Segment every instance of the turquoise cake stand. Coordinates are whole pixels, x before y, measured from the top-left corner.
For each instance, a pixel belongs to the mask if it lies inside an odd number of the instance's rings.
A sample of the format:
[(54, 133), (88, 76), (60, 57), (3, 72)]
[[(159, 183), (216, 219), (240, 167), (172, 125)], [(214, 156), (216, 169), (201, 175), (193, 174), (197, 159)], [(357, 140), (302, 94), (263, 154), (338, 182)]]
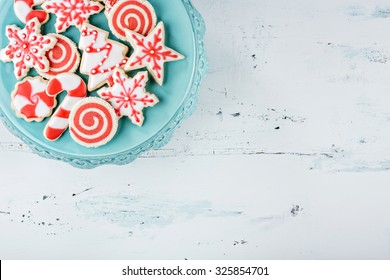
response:
[[(8, 129), (29, 146), (32, 151), (41, 157), (63, 161), (79, 168), (89, 169), (105, 164), (123, 165), (132, 162), (140, 155), (149, 150), (161, 148), (169, 142), (174, 131), (181, 121), (191, 115), (194, 111), (198, 100), (200, 84), (207, 71), (207, 62), (204, 47), (205, 24), (200, 14), (194, 7), (190, 0), (149, 0), (155, 9), (159, 21), (163, 21), (166, 28), (166, 45), (174, 49), (185, 56), (185, 60), (165, 64), (165, 81), (162, 87), (150, 79), (147, 90), (157, 95), (161, 101), (155, 107), (144, 110), (145, 122), (141, 128), (132, 124), (128, 118), (121, 118), (119, 126), (119, 131), (113, 140), (106, 145), (95, 149), (82, 147), (73, 141), (67, 131), (58, 141), (52, 142), (45, 139), (43, 132), (47, 119), (40, 123), (29, 123), (17, 117), (10, 105), (12, 92), (17, 81), (13, 74), (14, 67), (12, 63), (0, 63), (0, 118)], [(6, 25), (15, 24), (21, 27), (25, 26), (15, 17), (13, 9), (13, 1), (3, 1), (0, 7), (0, 49), (8, 46), (8, 40), (4, 33)], [(90, 18), (90, 23), (109, 32), (107, 20), (103, 12)], [(42, 34), (54, 33), (55, 16), (51, 14), (51, 19), (42, 28)], [(77, 28), (72, 27), (63, 34), (78, 43), (80, 32)], [(64, 97), (66, 93), (62, 93), (58, 98), (59, 104)], [(37, 76), (36, 71), (32, 70), (28, 76)], [(109, 39), (118, 40), (111, 33)], [(90, 92), (89, 96), (95, 96), (96, 92)], [(80, 75), (87, 81), (87, 76)], [(135, 71), (128, 74), (134, 75)]]

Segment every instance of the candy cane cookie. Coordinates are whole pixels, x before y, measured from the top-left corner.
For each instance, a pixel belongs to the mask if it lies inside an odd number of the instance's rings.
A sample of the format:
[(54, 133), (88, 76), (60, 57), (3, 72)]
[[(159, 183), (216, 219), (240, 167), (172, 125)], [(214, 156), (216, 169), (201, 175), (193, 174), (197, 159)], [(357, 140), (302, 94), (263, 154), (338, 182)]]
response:
[(72, 110), (69, 117), (69, 127), (71, 136), (75, 142), (79, 143), (79, 144), (89, 148), (94, 148), (107, 144), (115, 135), (118, 128), (118, 118), (114, 110), (110, 104), (102, 99), (97, 97), (88, 97), (77, 103)]
[(48, 13), (42, 10), (34, 10), (33, 7), (39, 5), (41, 5), (45, 0), (14, 0), (14, 10), (15, 14), (19, 20), (21, 20), (25, 25), (30, 19), (34, 18), (38, 19), (41, 24), (45, 23), (48, 21), (49, 17)]
[(56, 76), (52, 79), (49, 82), (46, 89), (46, 93), (50, 96), (56, 96), (63, 91), (67, 91), (67, 95), (53, 115), (49, 120), (44, 130), (44, 135), (48, 140), (53, 141), (57, 140), (67, 129), (69, 125), (69, 115), (71, 110), (77, 102), (78, 102), (87, 96), (87, 91), (85, 83), (82, 78), (75, 74), (69, 73), (64, 73)]
[(47, 95), (46, 92), (47, 81), (46, 81), (39, 77), (28, 77), (23, 80), (15, 85), (15, 88), (11, 95), (11, 106), (15, 111), (17, 116), (29, 122), (35, 121), (40, 122), (45, 118), (51, 115), (53, 110), (57, 103), (55, 98)]

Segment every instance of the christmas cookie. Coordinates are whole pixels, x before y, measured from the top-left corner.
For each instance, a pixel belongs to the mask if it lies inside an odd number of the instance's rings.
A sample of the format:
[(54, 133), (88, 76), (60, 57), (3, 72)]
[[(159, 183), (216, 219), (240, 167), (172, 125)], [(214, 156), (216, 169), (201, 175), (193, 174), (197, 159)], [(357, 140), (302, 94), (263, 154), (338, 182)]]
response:
[(113, 75), (113, 86), (104, 88), (98, 91), (98, 95), (107, 101), (113, 106), (118, 117), (128, 116), (132, 123), (141, 127), (144, 121), (143, 110), (146, 107), (151, 107), (159, 102), (158, 98), (153, 94), (146, 92), (145, 87), (148, 80), (148, 73), (145, 71), (137, 73), (133, 78), (129, 78), (122, 69), (117, 68)]
[(39, 77), (31, 78), (33, 77), (27, 77), (22, 81), (16, 84), (15, 89), (12, 93), (11, 98), (11, 106), (15, 111), (17, 116), (24, 119), (29, 122), (33, 121), (40, 122), (45, 118), (51, 115), (53, 109), (56, 105), (56, 101), (55, 98), (51, 97), (46, 94), (46, 90), (47, 82)]
[(37, 18), (32, 18), (26, 25), (24, 29), (21, 29), (15, 25), (6, 26), (6, 35), (10, 41), (8, 46), (0, 51), (0, 59), (4, 62), (13, 62), (15, 67), (14, 73), (18, 80), (26, 76), (29, 70), (33, 67), (40, 72), (45, 72), (49, 70), (49, 62), (45, 55), (47, 51), (53, 48), (57, 41), (55, 37), (47, 35), (43, 36), (40, 34), (41, 25)]
[(118, 119), (113, 108), (107, 102), (100, 98), (96, 97), (89, 97), (77, 103), (72, 110), (70, 116), (70, 121), (69, 125), (71, 137), (79, 144), (88, 147), (99, 147), (109, 142), (116, 134), (118, 127)]
[(64, 73), (56, 76), (50, 80), (47, 86), (46, 92), (48, 96), (54, 97), (63, 91), (67, 91), (67, 95), (56, 110), (52, 117), (49, 120), (44, 130), (44, 135), (48, 140), (53, 141), (57, 140), (67, 130), (69, 123), (69, 115), (71, 110), (75, 105), (79, 101), (86, 97), (87, 93), (86, 86), (84, 82), (81, 77), (75, 74), (69, 73)]
[(109, 12), (108, 16), (108, 20), (110, 28), (114, 35), (118, 37), (119, 39), (126, 40), (126, 36), (125, 31), (128, 30), (138, 33), (144, 36), (148, 35), (156, 25), (157, 19), (155, 11), (152, 5), (148, 1), (144, 0), (122, 0), (114, 5)]
[(143, 36), (132, 31), (126, 31), (127, 38), (133, 47), (134, 51), (124, 68), (127, 71), (138, 69), (146, 67), (152, 76), (159, 85), (163, 85), (164, 75), (164, 63), (184, 59), (184, 56), (165, 46), (165, 30), (164, 25), (161, 21), (151, 33), (146, 37)]
[(120, 1), (122, 0), (103, 0), (103, 1), (105, 4), (105, 13), (108, 18), (110, 12), (114, 5)]
[(75, 26), (79, 28), (85, 23), (88, 22), (88, 18), (93, 14), (97, 14), (103, 9), (103, 5), (99, 3), (89, 0), (48, 0), (42, 4), (42, 8), (49, 13), (57, 14), (57, 20), (55, 26), (57, 33), (63, 32), (71, 26)]
[(109, 40), (107, 32), (89, 24), (84, 24), (82, 28), (79, 44), (80, 49), (84, 50), (80, 66), (80, 72), (89, 76), (88, 86), (88, 90), (92, 91), (102, 86), (110, 79), (116, 67), (123, 67), (127, 62), (126, 54), (128, 50), (128, 47), (115, 41)]
[(66, 37), (62, 35), (56, 34), (49, 34), (57, 39), (56, 45), (50, 50), (46, 53), (46, 57), (49, 62), (49, 71), (45, 72), (39, 72), (40, 75), (48, 79), (50, 79), (55, 76), (62, 73), (75, 73), (79, 66), (80, 62), (80, 55), (78, 51), (77, 47), (73, 41)]
[(34, 5), (35, 6), (40, 5), (46, 0), (14, 0), (14, 11), (17, 18), (25, 24), (31, 19), (33, 18), (37, 18), (42, 24), (48, 21), (49, 17), (49, 16), (46, 11), (38, 10), (33, 10)]

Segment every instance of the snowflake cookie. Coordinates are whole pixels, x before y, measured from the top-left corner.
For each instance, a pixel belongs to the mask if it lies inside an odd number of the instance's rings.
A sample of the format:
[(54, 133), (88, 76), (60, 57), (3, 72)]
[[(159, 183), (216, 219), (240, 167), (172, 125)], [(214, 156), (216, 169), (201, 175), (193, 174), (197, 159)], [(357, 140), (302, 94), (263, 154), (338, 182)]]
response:
[(98, 91), (98, 95), (107, 101), (113, 106), (118, 117), (128, 116), (132, 123), (138, 126), (142, 126), (143, 122), (144, 122), (143, 109), (147, 107), (152, 107), (159, 102), (159, 99), (153, 94), (146, 92), (145, 87), (148, 80), (148, 73), (145, 71), (137, 73), (134, 78), (129, 78), (122, 69), (116, 67), (113, 77), (113, 86), (104, 88)]
[(104, 7), (100, 3), (89, 0), (48, 0), (42, 4), (42, 7), (46, 12), (56, 14), (57, 16), (57, 20), (55, 24), (56, 31), (59, 33), (63, 32), (71, 26), (75, 26), (79, 28), (86, 22), (88, 22), (89, 17), (94, 14), (98, 14)]
[(47, 35), (40, 35), (41, 24), (37, 18), (32, 18), (26, 25), (24, 29), (21, 29), (15, 25), (10, 25), (6, 27), (6, 35), (10, 42), (8, 46), (0, 51), (0, 60), (4, 62), (13, 62), (15, 67), (14, 73), (18, 80), (26, 76), (30, 68), (34, 68), (39, 72), (47, 72), (49, 69), (49, 62), (45, 55), (47, 51), (53, 48), (57, 41), (55, 37)]
[(141, 35), (129, 30), (126, 30), (126, 36), (134, 50), (134, 53), (133, 53), (125, 66), (126, 71), (134, 70), (146, 67), (158, 84), (162, 86), (164, 78), (164, 63), (184, 59), (184, 56), (165, 46), (165, 30), (163, 22), (159, 22), (155, 29), (152, 30), (147, 37)]

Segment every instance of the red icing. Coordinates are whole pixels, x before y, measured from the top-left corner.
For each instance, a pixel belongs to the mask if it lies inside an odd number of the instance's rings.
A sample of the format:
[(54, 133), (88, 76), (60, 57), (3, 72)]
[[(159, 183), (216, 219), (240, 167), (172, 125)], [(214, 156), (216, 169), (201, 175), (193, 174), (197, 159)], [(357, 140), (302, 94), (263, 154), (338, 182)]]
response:
[[(111, 133), (113, 129), (113, 116), (111, 116), (110, 111), (104, 106), (100, 104), (91, 102), (84, 104), (78, 108), (74, 116), (74, 121), (71, 130), (74, 136), (75, 136), (81, 141), (85, 143), (91, 144), (100, 142), (106, 139)], [(84, 118), (81, 120), (81, 114), (86, 110), (90, 109), (92, 108), (97, 109), (101, 114), (91, 111), (84, 114)], [(106, 130), (99, 136), (94, 138), (93, 136), (101, 132), (106, 119), (107, 125)], [(96, 128), (91, 130), (86, 129), (82, 127), (81, 122), (84, 126), (93, 127), (96, 123), (98, 124)], [(93, 138), (86, 138), (80, 135), (80, 133), (87, 135)]]
[(122, 36), (125, 37), (125, 31), (126, 29), (134, 31), (139, 33), (145, 36), (153, 29), (153, 17), (155, 17), (155, 13), (153, 8), (150, 4), (146, 5), (139, 1), (131, 0), (125, 0), (116, 6), (114, 12), (110, 16), (110, 20), (114, 29)]
[(34, 0), (15, 0), (14, 3), (19, 2), (24, 2), (31, 7), (35, 5)]
[(87, 89), (86, 84), (82, 81), (77, 88), (74, 89), (69, 91), (68, 94), (68, 96), (77, 97), (81, 98), (86, 97)]
[(55, 99), (47, 95), (45, 91), (39, 92), (34, 92), (29, 80), (25, 80), (17, 85), (16, 89), (13, 95), (14, 97), (21, 96), (28, 100), (29, 104), (27, 104), (22, 108), (20, 109), (19, 113), (26, 117), (26, 118), (31, 120), (44, 118), (46, 116), (41, 116), (37, 115), (36, 109), (39, 101), (43, 101), (47, 107), (53, 108), (55, 104)]
[[(143, 107), (153, 106), (158, 100), (157, 98), (153, 97), (146, 93), (144, 88), (146, 83), (145, 79), (147, 78), (144, 73), (139, 73), (132, 79), (127, 78), (127, 76), (119, 71), (116, 71), (113, 76), (114, 80), (114, 85), (119, 85), (120, 89), (116, 88), (116, 92), (113, 92), (113, 89), (108, 89), (100, 91), (99, 94), (100, 96), (112, 104), (118, 117), (122, 117), (121, 108), (126, 108), (124, 109), (130, 108), (130, 113), (128, 116), (132, 121), (140, 125), (142, 124), (143, 119), (140, 118), (142, 111)], [(136, 92), (139, 88), (143, 88), (142, 94), (144, 95), (139, 96), (137, 92)], [(136, 106), (142, 104), (141, 110), (136, 109)], [(130, 83), (126, 82), (130, 81)]]
[(56, 45), (50, 50), (46, 53), (46, 57), (49, 62), (49, 71), (44, 73), (45, 76), (54, 76), (58, 74), (64, 73), (75, 72), (79, 59), (77, 49), (73, 46), (65, 39), (59, 36), (55, 36), (57, 40)]
[[(75, 79), (79, 80), (79, 84), (73, 89), (68, 89), (68, 93), (67, 95), (58, 108), (51, 119), (49, 121), (45, 128), (44, 134), (46, 138), (52, 141), (56, 140), (67, 130), (68, 126), (68, 119), (71, 111), (65, 108), (72, 108), (75, 104), (74, 102), (83, 98), (87, 96), (87, 91), (86, 86), (83, 80), (78, 75), (72, 74), (66, 73), (68, 74), (60, 74), (54, 78), (49, 81), (47, 88), (47, 95), (55, 96), (64, 90), (64, 84), (70, 79)], [(55, 123), (58, 119), (67, 120), (60, 122), (63, 127), (59, 128), (60, 123)], [(72, 101), (69, 97), (77, 98)], [(62, 124), (66, 122), (66, 125)], [(66, 103), (66, 106), (63, 105)]]
[(41, 24), (47, 21), (49, 16), (45, 11), (39, 10), (32, 10), (32, 7), (36, 5), (34, 2), (34, 0), (14, 0), (14, 3), (20, 2), (24, 2), (25, 4), (31, 8), (31, 10), (27, 15), (24, 22), (28, 22), (30, 20), (34, 18), (37, 18)]
[(10, 40), (10, 44), (6, 48), (5, 55), (11, 60), (12, 60), (16, 68), (16, 73), (17, 78), (23, 77), (27, 72), (29, 67), (26, 64), (27, 62), (32, 64), (37, 70), (43, 71), (47, 70), (44, 61), (46, 61), (42, 54), (42, 52), (54, 41), (49, 37), (40, 35), (40, 25), (37, 25), (37, 20), (30, 20), (22, 30), (14, 26), (8, 26), (6, 32), (7, 32), (7, 36)]
[(48, 18), (48, 14), (46, 12), (39, 10), (36, 10), (32, 11), (27, 15), (26, 19), (27, 23), (30, 19), (34, 18), (37, 18), (41, 23), (46, 22)]
[(55, 113), (56, 116), (62, 118), (69, 118), (70, 112), (70, 111), (65, 109), (61, 107), (59, 107), (57, 111)]
[(51, 96), (55, 96), (61, 92), (63, 91), (62, 84), (58, 79), (52, 79), (49, 83), (46, 90), (47, 94)]
[(58, 129), (50, 127), (46, 127), (45, 130), (45, 135), (47, 138), (48, 139), (53, 141), (56, 140), (61, 137), (61, 136), (64, 132), (64, 130), (62, 129)]
[[(121, 67), (125, 65), (129, 59), (125, 58), (118, 64), (120, 65), (114, 65), (108, 68), (104, 69), (101, 68), (101, 64), (102, 66), (107, 60), (110, 56), (112, 52), (112, 44), (108, 42), (103, 46), (104, 47), (98, 48), (94, 47), (94, 43), (92, 43), (85, 48), (85, 52), (88, 53), (95, 53), (106, 52), (105, 56), (102, 60), (97, 62), (97, 65), (93, 68), (91, 70), (89, 74), (92, 75), (105, 73), (113, 71), (117, 66)], [(93, 42), (94, 41), (96, 41), (98, 37), (98, 32), (95, 30), (90, 30), (89, 31), (87, 27), (82, 30), (81, 35), (82, 36), (91, 36), (91, 34), (94, 38)]]
[(44, 4), (44, 8), (49, 12), (57, 15), (56, 30), (59, 32), (63, 32), (71, 25), (81, 26), (85, 22), (87, 21), (90, 15), (98, 13), (102, 9), (101, 5), (95, 2), (88, 0), (62, 0), (57, 2), (48, 2)]
[(106, 13), (109, 13), (115, 4), (121, 0), (106, 0), (104, 1), (105, 3), (105, 9)]
[(176, 53), (169, 49), (163, 46), (163, 29), (159, 27), (146, 38), (141, 35), (134, 33), (131, 36), (132, 39), (136, 47), (141, 49), (142, 56), (138, 55), (130, 59), (131, 61), (129, 65), (131, 70), (131, 68), (148, 66), (149, 70), (153, 72), (158, 79), (162, 79), (162, 66), (165, 61), (179, 59), (179, 57)]

